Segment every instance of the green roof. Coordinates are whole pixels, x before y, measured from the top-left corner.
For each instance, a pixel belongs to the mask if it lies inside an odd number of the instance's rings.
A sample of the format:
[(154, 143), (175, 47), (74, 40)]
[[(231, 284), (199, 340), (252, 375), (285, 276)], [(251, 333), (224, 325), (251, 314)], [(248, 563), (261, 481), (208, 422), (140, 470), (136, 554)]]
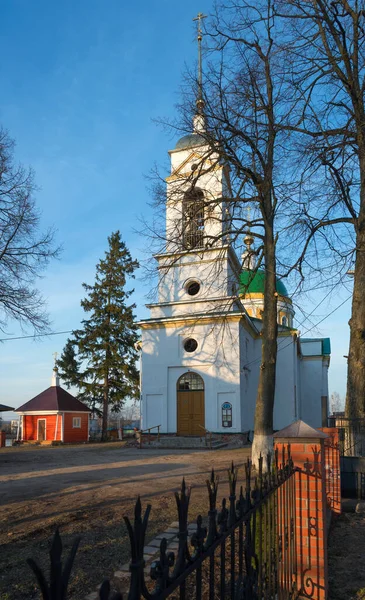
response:
[(203, 136), (200, 135), (195, 133), (191, 133), (184, 136), (177, 141), (175, 148), (176, 150), (181, 149), (189, 148), (206, 144), (206, 141)]
[(321, 355), (323, 356), (327, 356), (331, 355), (331, 349), (330, 338), (301, 338), (301, 342), (305, 343), (306, 342), (310, 343), (311, 342), (321, 342), (322, 346), (321, 351)]
[[(253, 293), (264, 293), (265, 280), (266, 274), (264, 270), (258, 270), (256, 273), (252, 271), (246, 269), (241, 272), (240, 277), (240, 287), (239, 292), (240, 294)], [(288, 297), (288, 293), (286, 288), (283, 282), (276, 277), (276, 290), (279, 295)]]
[(323, 355), (330, 355), (331, 353), (331, 351), (330, 338), (323, 338), (322, 341), (322, 351)]

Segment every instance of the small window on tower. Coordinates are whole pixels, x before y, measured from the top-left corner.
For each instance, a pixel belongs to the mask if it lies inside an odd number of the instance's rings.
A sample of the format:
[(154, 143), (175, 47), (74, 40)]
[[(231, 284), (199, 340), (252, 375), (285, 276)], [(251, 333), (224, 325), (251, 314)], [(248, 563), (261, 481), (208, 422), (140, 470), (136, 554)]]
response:
[(225, 427), (232, 427), (232, 404), (228, 402), (224, 402), (222, 406), (222, 426)]
[(284, 326), (288, 326), (288, 323), (287, 318), (288, 317), (284, 316), (282, 318), (282, 325)]
[(191, 338), (187, 338), (184, 343), (184, 347), (185, 351), (190, 353), (194, 352), (197, 348), (198, 347), (198, 343), (195, 339)]
[(187, 284), (186, 289), (187, 293), (191, 296), (197, 295), (200, 290), (200, 286), (199, 282), (195, 281), (192, 281)]

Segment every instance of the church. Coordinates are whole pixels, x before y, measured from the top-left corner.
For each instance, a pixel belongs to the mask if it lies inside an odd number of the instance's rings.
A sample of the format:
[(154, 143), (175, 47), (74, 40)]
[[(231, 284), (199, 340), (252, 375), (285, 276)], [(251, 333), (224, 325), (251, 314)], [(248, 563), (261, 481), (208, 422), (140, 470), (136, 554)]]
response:
[[(154, 256), (158, 273), (158, 302), (147, 305), (151, 317), (139, 322), (142, 333), (141, 356), (141, 429), (159, 426), (162, 433), (184, 436), (201, 436), (205, 431), (236, 434), (253, 430), (255, 406), (261, 360), (261, 319), (264, 301), (265, 270), (255, 266), (254, 238), (249, 229), (245, 235), (243, 257), (238, 257), (230, 239), (229, 226), (234, 208), (229, 200), (231, 194), (229, 168), (208, 145), (206, 139), (202, 97), (198, 97), (192, 132), (182, 137), (170, 151), (171, 173), (167, 178), (166, 223), (166, 244), (162, 253)], [(327, 424), (328, 404), (328, 371), (330, 360), (330, 342), (328, 338), (302, 339), (294, 325), (293, 305), (283, 281), (277, 279), (276, 288), (277, 293), (278, 345), (274, 415), (274, 429), (279, 430), (299, 418), (315, 428)]]

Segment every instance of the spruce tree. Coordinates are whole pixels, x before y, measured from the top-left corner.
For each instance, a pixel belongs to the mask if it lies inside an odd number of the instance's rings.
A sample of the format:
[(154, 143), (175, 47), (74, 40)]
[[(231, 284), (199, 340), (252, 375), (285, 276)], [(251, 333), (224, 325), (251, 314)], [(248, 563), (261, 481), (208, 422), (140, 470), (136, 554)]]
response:
[(82, 374), (80, 371), (80, 367), (75, 348), (75, 343), (72, 339), (68, 339), (66, 343), (60, 358), (57, 362), (58, 371), (60, 376), (68, 389), (71, 387), (79, 387), (82, 380)]
[[(66, 382), (77, 386), (80, 392), (79, 397), (90, 403), (97, 401), (102, 406), (102, 441), (107, 438), (107, 422), (109, 408), (116, 412), (122, 407), (126, 399), (139, 396), (139, 375), (136, 367), (137, 355), (134, 345), (138, 338), (133, 311), (135, 304), (128, 305), (128, 300), (134, 290), (125, 291), (127, 277), (134, 277), (134, 272), (138, 267), (138, 262), (132, 259), (130, 253), (122, 239), (119, 230), (108, 237), (109, 247), (104, 258), (100, 260), (96, 268), (95, 282), (92, 286), (84, 283), (83, 286), (88, 295), (81, 301), (81, 306), (89, 316), (82, 321), (82, 327), (73, 332), (73, 337), (67, 342), (59, 364), (61, 370), (60, 377), (66, 376)], [(77, 348), (77, 356), (72, 354), (71, 347)]]

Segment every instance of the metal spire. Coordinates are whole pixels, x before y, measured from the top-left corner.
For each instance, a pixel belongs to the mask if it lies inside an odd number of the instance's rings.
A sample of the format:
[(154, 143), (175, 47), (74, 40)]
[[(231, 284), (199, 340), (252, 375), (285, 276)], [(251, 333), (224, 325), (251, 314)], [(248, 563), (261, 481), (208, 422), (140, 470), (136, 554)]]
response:
[(202, 85), (202, 34), (203, 36), (202, 27), (202, 20), (208, 16), (200, 12), (193, 20), (197, 22), (197, 30), (198, 52), (198, 95), (196, 103), (197, 104), (198, 114), (202, 114), (204, 106), (203, 94)]
[(53, 372), (52, 375), (51, 386), (59, 386), (59, 378), (57, 364), (57, 358), (58, 354), (56, 351), (54, 354), (53, 352), (54, 362)]

